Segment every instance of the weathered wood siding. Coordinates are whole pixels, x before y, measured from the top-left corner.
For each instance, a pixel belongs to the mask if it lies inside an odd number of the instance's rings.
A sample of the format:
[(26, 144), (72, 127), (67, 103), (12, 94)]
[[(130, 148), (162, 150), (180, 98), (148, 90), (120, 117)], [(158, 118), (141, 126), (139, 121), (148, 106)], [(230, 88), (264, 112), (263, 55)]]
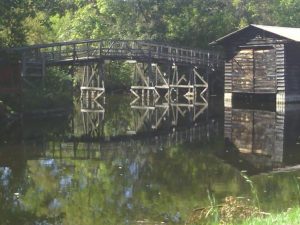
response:
[(285, 81), (286, 87), (285, 92), (287, 96), (295, 96), (300, 95), (300, 45), (295, 43), (287, 43), (285, 47), (286, 51), (285, 52), (285, 61), (286, 65), (285, 66), (286, 72)]
[(251, 49), (241, 49), (232, 60), (232, 86), (233, 92), (246, 92), (250, 93), (254, 91), (253, 88), (253, 79), (254, 75), (253, 64), (253, 50)]
[[(225, 81), (230, 81), (230, 76), (231, 78), (232, 85), (231, 90), (232, 92), (251, 93), (276, 93), (277, 82), (276, 81), (276, 48), (253, 48), (252, 49), (250, 45), (249, 48), (239, 50), (237, 54), (230, 60), (232, 68), (230, 72), (230, 65), (225, 65)], [(228, 86), (225, 82), (225, 93)]]
[(276, 52), (274, 48), (270, 48), (272, 49), (254, 49), (253, 53), (254, 63), (253, 67), (254, 69), (254, 76), (253, 80), (254, 86), (254, 93), (276, 93)]
[(231, 93), (232, 91), (232, 60), (229, 60), (225, 61), (225, 68), (224, 73), (225, 71), (224, 78), (224, 93)]
[(275, 94), (279, 92), (285, 93), (285, 75), (286, 71), (285, 44), (287, 40), (283, 38), (264, 31), (253, 28), (241, 32), (237, 37), (229, 42), (224, 46), (226, 54), (224, 93), (248, 93)]
[(286, 72), (285, 57), (285, 48), (284, 44), (277, 44), (276, 46), (275, 44), (276, 52), (276, 79), (277, 93), (285, 93), (285, 76)]

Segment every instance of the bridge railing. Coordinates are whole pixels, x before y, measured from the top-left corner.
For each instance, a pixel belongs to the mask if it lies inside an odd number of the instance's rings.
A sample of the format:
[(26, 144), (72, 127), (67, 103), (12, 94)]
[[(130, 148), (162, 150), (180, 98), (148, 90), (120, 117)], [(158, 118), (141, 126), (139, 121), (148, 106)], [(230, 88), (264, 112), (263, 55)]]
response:
[(223, 63), (219, 53), (208, 51), (174, 47), (145, 41), (133, 40), (87, 40), (89, 41), (68, 42), (31, 46), (26, 48), (22, 48), (23, 56), (27, 62), (34, 62), (38, 63), (44, 60), (49, 63), (54, 62), (52, 63), (67, 61), (75, 61), (91, 59), (96, 58), (94, 59), (109, 57), (117, 59), (130, 59), (147, 60), (152, 59), (163, 60), (176, 63), (180, 63), (191, 64), (201, 66), (210, 66), (218, 67)]

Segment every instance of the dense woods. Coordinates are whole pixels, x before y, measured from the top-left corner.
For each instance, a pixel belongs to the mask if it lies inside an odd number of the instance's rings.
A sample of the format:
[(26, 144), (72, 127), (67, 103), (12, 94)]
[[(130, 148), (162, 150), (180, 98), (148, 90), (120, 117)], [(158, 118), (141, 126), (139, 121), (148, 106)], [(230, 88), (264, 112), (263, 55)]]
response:
[(0, 47), (14, 46), (80, 39), (114, 38), (131, 39), (145, 39), (166, 42), (192, 47), (206, 47), (209, 42), (232, 31), (251, 23), (284, 26), (292, 26), (296, 27), (300, 25), (300, 1), (294, 0), (209, 0), (55, 0), (51, 1), (43, 0), (8, 0), (0, 2)]

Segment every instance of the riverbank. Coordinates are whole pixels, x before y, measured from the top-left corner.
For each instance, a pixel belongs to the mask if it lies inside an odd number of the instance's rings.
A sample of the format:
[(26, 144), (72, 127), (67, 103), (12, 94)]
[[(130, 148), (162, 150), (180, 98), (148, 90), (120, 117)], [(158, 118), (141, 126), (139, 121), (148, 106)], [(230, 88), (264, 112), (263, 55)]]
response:
[(256, 201), (251, 201), (250, 199), (239, 197), (228, 196), (224, 199), (222, 203), (216, 204), (212, 197), (209, 197), (209, 199), (213, 200), (211, 206), (202, 208), (197, 208), (193, 210), (187, 219), (185, 224), (188, 225), (212, 224), (215, 225), (221, 224), (232, 225), (238, 224), (243, 225), (287, 225), (285, 224), (293, 225), (300, 224), (300, 206), (296, 205), (292, 208), (288, 208), (286, 211), (278, 212), (265, 212), (255, 205), (257, 205)]
[(264, 217), (252, 218), (248, 219), (241, 223), (243, 225), (284, 225), (288, 224), (291, 225), (295, 225), (300, 224), (300, 207), (296, 207), (296, 208), (289, 209), (285, 212), (274, 214), (273, 213), (269, 215)]
[(296, 224), (300, 224), (300, 205), (296, 204), (291, 208), (284, 209), (280, 212), (281, 211), (265, 211), (260, 208), (261, 203), (246, 198), (229, 196), (224, 199), (222, 203), (216, 204), (213, 196), (208, 196), (211, 202), (211, 205), (207, 207), (203, 207), (195, 208), (188, 217), (185, 224), (188, 225), (213, 224), (215, 225), (219, 224), (234, 225), (232, 224), (253, 225), (277, 225)]

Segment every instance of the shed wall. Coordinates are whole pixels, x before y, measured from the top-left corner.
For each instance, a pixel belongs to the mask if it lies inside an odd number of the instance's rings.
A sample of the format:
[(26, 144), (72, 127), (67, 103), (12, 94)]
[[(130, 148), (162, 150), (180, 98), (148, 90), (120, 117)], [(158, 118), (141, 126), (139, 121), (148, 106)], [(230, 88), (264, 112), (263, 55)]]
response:
[(296, 43), (288, 43), (290, 44), (286, 44), (286, 61), (285, 59), (286, 65), (286, 74), (285, 78), (286, 90), (285, 89), (286, 96), (299, 96), (300, 94), (300, 45)]

